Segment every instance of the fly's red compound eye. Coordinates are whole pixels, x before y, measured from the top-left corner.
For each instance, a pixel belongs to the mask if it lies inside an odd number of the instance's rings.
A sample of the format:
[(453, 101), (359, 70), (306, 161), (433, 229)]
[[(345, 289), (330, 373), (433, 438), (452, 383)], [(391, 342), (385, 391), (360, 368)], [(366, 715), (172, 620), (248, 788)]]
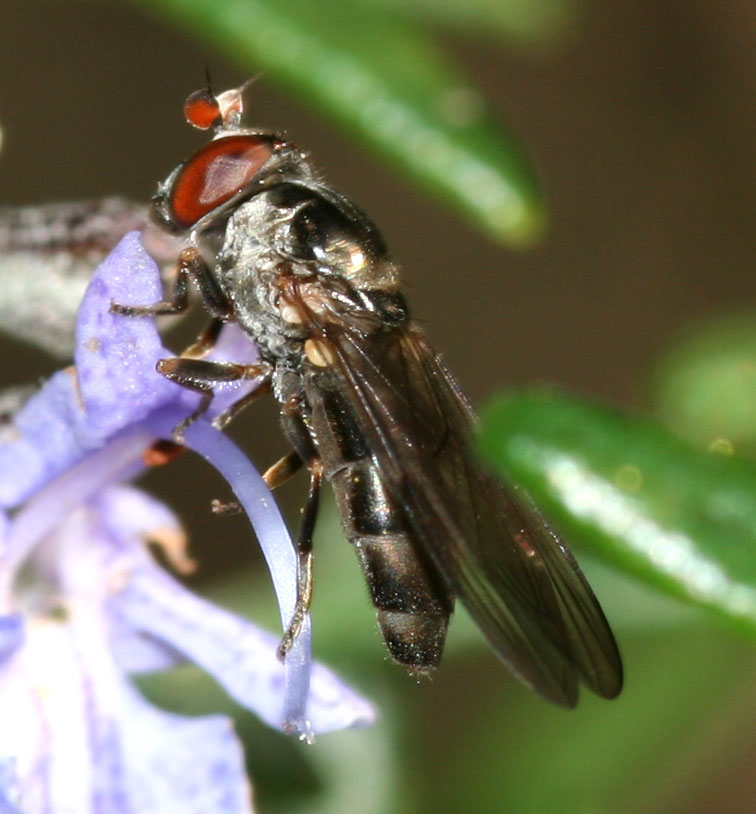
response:
[(191, 94), (187, 99), (184, 105), (184, 114), (188, 123), (201, 130), (206, 130), (222, 123), (222, 111), (218, 100), (209, 89), (202, 89)]
[(171, 221), (176, 228), (185, 230), (190, 228), (206, 215), (232, 198), (244, 189), (273, 154), (279, 142), (275, 139), (250, 135), (237, 135), (214, 140), (200, 150), (187, 162), (174, 179), (168, 195), (168, 205)]

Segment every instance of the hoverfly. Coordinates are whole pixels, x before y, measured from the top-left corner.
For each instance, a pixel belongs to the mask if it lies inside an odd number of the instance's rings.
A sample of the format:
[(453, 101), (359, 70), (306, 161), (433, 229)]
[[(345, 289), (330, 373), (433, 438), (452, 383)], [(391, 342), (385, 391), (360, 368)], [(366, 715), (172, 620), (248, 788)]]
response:
[[(346, 535), (357, 552), (377, 614), (379, 626), (391, 658), (415, 672), (427, 672), (438, 666), (455, 600), (460, 599), (493, 648), (518, 678), (552, 702), (569, 707), (576, 705), (579, 680), (602, 697), (611, 698), (621, 692), (622, 667), (615, 641), (599, 604), (568, 548), (523, 494), (498, 482), (477, 463), (469, 440), (475, 416), (457, 384), (410, 315), (399, 285), (399, 274), (375, 225), (352, 201), (323, 182), (306, 155), (281, 135), (242, 127), (241, 88), (215, 96), (209, 90), (191, 94), (184, 107), (187, 120), (196, 127), (213, 130), (213, 138), (171, 173), (153, 198), (153, 215), (167, 231), (187, 237), (171, 298), (145, 307), (112, 306), (116, 312), (132, 315), (175, 313), (186, 309), (189, 278), (195, 279), (212, 322), (190, 353), (158, 363), (162, 375), (205, 394), (200, 409), (177, 428), (177, 435), (208, 406), (216, 383), (258, 375), (279, 402), (283, 429), (293, 451), (265, 473), (266, 481), (274, 487), (303, 465), (310, 471), (309, 496), (297, 542), (299, 569), (297, 612), (280, 646), (284, 655), (296, 634), (311, 597), (311, 542), (323, 477), (333, 486)], [(209, 362), (201, 358), (227, 320), (235, 320), (259, 346), (261, 363), (253, 367)]]

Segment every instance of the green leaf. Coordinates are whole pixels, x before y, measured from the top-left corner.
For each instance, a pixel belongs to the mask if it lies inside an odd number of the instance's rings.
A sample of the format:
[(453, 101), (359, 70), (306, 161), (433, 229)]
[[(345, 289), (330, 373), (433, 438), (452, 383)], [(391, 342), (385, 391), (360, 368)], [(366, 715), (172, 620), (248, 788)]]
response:
[(153, 0), (144, 7), (167, 17), (202, 39), (210, 41), (252, 75), (262, 69), (267, 80), (280, 81), (307, 102), (330, 115), (418, 181), (449, 202), (496, 239), (514, 245), (528, 244), (542, 232), (545, 218), (544, 206), (534, 172), (517, 142), (494, 119), (477, 90), (465, 81), (421, 28), (405, 15), (341, 0), (332, 0), (327, 5), (309, 0)]
[[(424, 745), (434, 738), (423, 788), (424, 811), (445, 814), (456, 812), (493, 812), (583, 814), (635, 814), (646, 811), (664, 812), (698, 810), (696, 795), (716, 787), (717, 776), (752, 738), (755, 715), (750, 684), (755, 662), (753, 648), (701, 625), (640, 636), (619, 635), (629, 679), (621, 697), (610, 703), (586, 693), (575, 710), (558, 710), (527, 692), (504, 694), (493, 667), (465, 665), (458, 680), (458, 699), (447, 695), (446, 717), (433, 733), (418, 727), (411, 753), (416, 765), (425, 755)], [(439, 771), (439, 755), (443, 755), (443, 771)]]
[(658, 362), (652, 382), (651, 401), (658, 417), (677, 432), (700, 443), (751, 454), (756, 453), (756, 313), (750, 312), (715, 319), (694, 328), (671, 347)]
[(455, 0), (371, 0), (353, 0), (359, 3), (393, 10), (402, 9), (440, 25), (450, 28), (457, 34), (461, 31), (489, 39), (505, 38), (515, 43), (531, 46), (549, 45), (562, 39), (574, 29), (579, 10), (577, 0)]
[(756, 634), (756, 464), (733, 456), (698, 450), (654, 423), (633, 417), (553, 391), (531, 390), (499, 397), (485, 410), (481, 446), (493, 466), (530, 490), (571, 544), (582, 545), (611, 564), (673, 595), (720, 614), (751, 635)]

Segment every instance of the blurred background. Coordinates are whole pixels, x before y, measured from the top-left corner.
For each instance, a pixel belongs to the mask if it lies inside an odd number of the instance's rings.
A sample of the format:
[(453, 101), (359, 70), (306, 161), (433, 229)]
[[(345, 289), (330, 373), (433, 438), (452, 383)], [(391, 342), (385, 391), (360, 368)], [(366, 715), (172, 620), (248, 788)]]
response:
[[(263, 74), (249, 93), (251, 123), (285, 133), (310, 152), (326, 177), (372, 215), (404, 272), (405, 288), (415, 312), (476, 405), (497, 389), (544, 381), (634, 412), (650, 413), (657, 360), (683, 332), (711, 317), (752, 309), (756, 298), (756, 245), (753, 240), (756, 188), (756, 8), (749, 2), (609, 0), (569, 8), (548, 36), (510, 38), (461, 29), (438, 31), (441, 45), (525, 146), (546, 193), (550, 223), (542, 242), (525, 252), (504, 248), (414, 187), (307, 105), (293, 99)], [(324, 736), (311, 749), (269, 732), (237, 710), (261, 811), (459, 812), (671, 812), (752, 811), (756, 785), (752, 767), (756, 752), (756, 653), (752, 644), (696, 611), (662, 598), (589, 561), (585, 567), (616, 630), (627, 666), (627, 692), (612, 704), (587, 697), (574, 713), (551, 708), (515, 683), (459, 614), (444, 664), (432, 681), (415, 682), (386, 660), (356, 564), (328, 508), (319, 533), (314, 621), (316, 654), (378, 700), (382, 721), (373, 730)], [(18, 205), (116, 195), (147, 201), (159, 181), (204, 140), (182, 122), (181, 104), (188, 93), (203, 85), (207, 63), (216, 89), (238, 85), (250, 74), (226, 53), (124, 3), (5, 1), (0, 40), (5, 79), (0, 86), (2, 204)], [(275, 626), (272, 596), (244, 519), (210, 517), (209, 500), (228, 495), (199, 462), (187, 460), (147, 479), (185, 520), (201, 567), (194, 586)], [(230, 708), (213, 687), (190, 669), (141, 684), (154, 700), (186, 713)], [(233, 431), (262, 469), (284, 452), (273, 404), (257, 405)], [(3, 346), (3, 382), (10, 385), (37, 379), (60, 366), (43, 352), (6, 341)], [(306, 484), (300, 477), (281, 492), (293, 524)]]

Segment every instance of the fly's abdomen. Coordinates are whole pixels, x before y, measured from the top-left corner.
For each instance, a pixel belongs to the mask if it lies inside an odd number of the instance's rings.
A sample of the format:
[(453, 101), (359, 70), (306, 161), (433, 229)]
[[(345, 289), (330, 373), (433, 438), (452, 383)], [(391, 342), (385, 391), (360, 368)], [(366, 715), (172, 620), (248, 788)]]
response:
[(433, 568), (419, 553), (408, 532), (401, 513), (389, 500), (370, 458), (345, 465), (330, 477), (347, 537), (355, 547), (377, 612), (378, 623), (390, 654), (397, 661), (413, 669), (422, 670), (434, 668), (440, 660), (453, 603), (450, 595)]
[(450, 592), (432, 564), (426, 559), (413, 540), (402, 511), (388, 496), (372, 457), (351, 418), (334, 392), (318, 388), (308, 391), (311, 429), (324, 465), (324, 474), (332, 484), (348, 540), (355, 546), (377, 613), (378, 622), (388, 650), (394, 660), (414, 670), (422, 671), (436, 667), (441, 656), (453, 603)]

